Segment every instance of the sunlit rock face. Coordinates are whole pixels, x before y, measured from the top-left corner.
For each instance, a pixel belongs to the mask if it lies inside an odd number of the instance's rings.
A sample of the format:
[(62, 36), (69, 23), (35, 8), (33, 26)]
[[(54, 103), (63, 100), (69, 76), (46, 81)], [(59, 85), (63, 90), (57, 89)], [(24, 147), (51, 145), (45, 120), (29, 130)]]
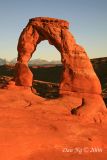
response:
[(82, 47), (77, 44), (73, 36), (69, 31), (69, 24), (67, 21), (54, 18), (44, 17), (36, 17), (38, 18), (33, 18), (29, 20), (29, 22), (22, 32), (20, 36), (17, 49), (18, 49), (18, 55), (16, 67), (16, 76), (15, 80), (17, 85), (28, 86), (32, 86), (32, 81), (33, 77), (31, 72), (29, 68), (28, 67), (28, 62), (32, 56), (32, 55), (36, 49), (37, 45), (42, 41), (44, 40), (48, 40), (50, 44), (55, 46), (60, 53), (61, 55), (61, 60), (64, 67), (64, 68), (63, 72), (61, 76), (60, 89), (60, 93), (62, 93), (65, 91), (79, 92), (86, 93), (91, 93), (100, 94), (101, 92), (101, 86), (99, 80), (96, 75), (94, 71), (91, 63), (85, 51)]

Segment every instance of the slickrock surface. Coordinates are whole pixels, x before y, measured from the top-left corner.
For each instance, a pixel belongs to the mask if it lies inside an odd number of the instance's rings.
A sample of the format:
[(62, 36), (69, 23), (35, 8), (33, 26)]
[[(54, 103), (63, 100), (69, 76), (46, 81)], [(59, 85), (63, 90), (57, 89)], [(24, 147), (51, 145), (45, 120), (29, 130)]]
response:
[[(66, 95), (55, 100), (47, 100), (37, 96), (33, 94), (29, 88), (25, 87), (17, 87), (11, 83), (7, 89), (0, 89), (0, 160), (61, 160), (83, 160), (81, 159), (88, 160), (105, 160), (107, 156), (107, 135), (106, 137), (107, 129), (107, 124), (106, 126), (107, 121), (106, 117), (107, 117), (105, 113), (100, 113), (95, 115), (94, 119), (86, 120), (86, 118), (80, 116), (71, 115), (71, 108), (76, 105), (81, 105), (81, 98), (75, 96), (75, 94), (70, 95)], [(94, 99), (98, 97), (94, 96), (90, 103), (94, 103)], [(92, 96), (88, 94), (87, 99)]]

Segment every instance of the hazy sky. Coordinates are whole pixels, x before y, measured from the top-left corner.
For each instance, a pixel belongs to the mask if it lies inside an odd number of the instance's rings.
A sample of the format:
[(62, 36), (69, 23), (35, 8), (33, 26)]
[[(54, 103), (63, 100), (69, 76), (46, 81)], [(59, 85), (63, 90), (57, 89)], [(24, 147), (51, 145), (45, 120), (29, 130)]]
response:
[[(21, 32), (28, 22), (29, 19), (34, 17), (43, 16), (54, 17), (64, 19), (69, 21), (70, 23), (70, 30), (74, 36), (77, 42), (78, 43), (85, 48), (90, 58), (97, 57), (102, 57), (107, 56), (107, 0), (0, 0), (0, 56), (1, 58), (5, 58), (9, 60), (14, 58), (17, 57), (17, 43)], [(38, 45), (37, 49), (38, 50), (34, 53), (33, 58), (40, 58), (44, 59), (53, 60), (60, 59), (60, 55), (54, 46), (49, 45), (45, 40)]]

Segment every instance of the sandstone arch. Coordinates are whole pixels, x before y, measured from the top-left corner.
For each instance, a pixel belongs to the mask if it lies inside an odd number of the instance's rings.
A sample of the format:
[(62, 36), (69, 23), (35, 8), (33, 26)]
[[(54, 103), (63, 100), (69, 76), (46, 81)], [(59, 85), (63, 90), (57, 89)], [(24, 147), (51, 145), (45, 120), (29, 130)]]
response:
[(77, 44), (73, 36), (69, 31), (69, 24), (67, 21), (53, 18), (43, 17), (39, 17), (31, 19), (30, 18), (29, 22), (22, 32), (20, 36), (17, 49), (18, 49), (18, 55), (16, 67), (16, 77), (15, 79), (16, 85), (28, 86), (32, 86), (32, 81), (33, 77), (31, 72), (29, 68), (28, 67), (28, 62), (32, 56), (33, 52), (35, 51), (38, 44), (39, 43), (44, 40), (48, 40), (50, 44), (55, 46), (61, 54), (61, 60), (64, 67), (63, 74), (61, 78), (60, 88), (60, 92), (67, 91), (79, 92), (86, 93), (91, 93), (100, 94), (101, 92), (101, 86), (99, 80), (96, 75), (94, 71), (90, 61), (85, 51), (82, 47)]

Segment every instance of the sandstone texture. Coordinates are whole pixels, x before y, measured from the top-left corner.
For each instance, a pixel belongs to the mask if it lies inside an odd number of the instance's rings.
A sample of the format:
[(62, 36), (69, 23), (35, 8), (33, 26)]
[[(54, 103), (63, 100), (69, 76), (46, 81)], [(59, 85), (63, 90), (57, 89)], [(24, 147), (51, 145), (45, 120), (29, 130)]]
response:
[[(63, 91), (82, 92), (87, 93), (91, 93), (100, 94), (101, 92), (101, 86), (99, 80), (96, 75), (91, 64), (89, 59), (85, 51), (82, 47), (77, 44), (73, 36), (69, 31), (69, 24), (67, 21), (54, 18), (44, 17), (36, 17), (38, 18), (33, 18), (29, 20), (29, 22), (22, 32), (19, 39), (18, 46), (18, 55), (16, 67), (16, 80), (15, 80), (17, 85), (30, 86), (32, 86), (32, 76), (30, 71), (28, 67), (28, 62), (32, 56), (33, 52), (35, 51), (37, 46), (40, 42), (44, 40), (48, 40), (51, 45), (54, 45), (61, 54), (61, 60), (64, 67), (63, 73), (61, 77), (60, 88), (60, 93), (63, 93)], [(23, 70), (27, 73), (23, 73), (22, 69)]]
[[(62, 97), (55, 100), (50, 100), (50, 101), (33, 94), (29, 87), (16, 86), (11, 83), (7, 89), (0, 89), (0, 160), (106, 160), (107, 154), (107, 114), (105, 113), (94, 114), (94, 120), (92, 115), (90, 121), (87, 121), (85, 117), (81, 117), (71, 116), (70, 110), (73, 106), (81, 104), (81, 98), (71, 95), (62, 96)], [(93, 103), (93, 107), (95, 110), (95, 100), (98, 99), (97, 95), (87, 94), (86, 101), (87, 106)], [(91, 109), (90, 114), (94, 111)], [(86, 109), (86, 107), (83, 108)]]

